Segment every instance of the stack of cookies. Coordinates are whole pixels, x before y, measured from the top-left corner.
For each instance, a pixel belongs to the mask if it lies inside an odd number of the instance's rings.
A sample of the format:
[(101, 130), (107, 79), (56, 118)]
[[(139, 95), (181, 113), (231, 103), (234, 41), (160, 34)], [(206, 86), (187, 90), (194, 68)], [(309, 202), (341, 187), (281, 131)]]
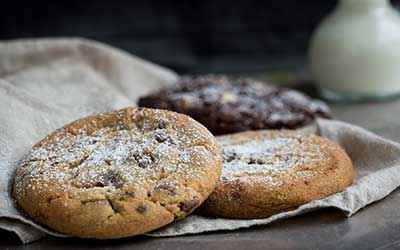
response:
[(329, 108), (322, 102), (313, 100), (299, 92), (249, 80), (233, 81), (220, 75), (190, 78), (183, 78), (174, 86), (160, 90), (139, 100), (139, 108), (129, 108), (82, 118), (55, 131), (34, 146), (22, 161), (14, 180), (13, 195), (19, 208), (34, 220), (56, 231), (76, 237), (105, 239), (126, 237), (145, 233), (185, 218), (194, 211), (205, 216), (243, 219), (264, 218), (280, 212), (296, 209), (298, 206), (343, 190), (354, 181), (355, 175), (351, 161), (343, 149), (333, 142), (315, 135), (307, 135), (291, 130), (306, 125), (318, 117), (330, 117)]

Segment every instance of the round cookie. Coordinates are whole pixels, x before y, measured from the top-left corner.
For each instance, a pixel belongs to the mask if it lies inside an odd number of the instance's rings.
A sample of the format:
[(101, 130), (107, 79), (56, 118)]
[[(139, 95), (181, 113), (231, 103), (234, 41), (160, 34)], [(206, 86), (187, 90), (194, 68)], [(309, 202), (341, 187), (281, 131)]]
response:
[(187, 116), (164, 110), (128, 108), (118, 111), (90, 116), (76, 121), (57, 130), (35, 145), (22, 162), (15, 176), (13, 195), (20, 208), (35, 220), (59, 232), (78, 237), (103, 239), (118, 238), (140, 234), (156, 229), (188, 215), (206, 199), (213, 190), (220, 174), (222, 164), (219, 147), (211, 133), (197, 122)]
[(281, 131), (252, 131), (223, 136), (217, 138), (222, 148), (224, 164), (219, 182), (214, 191), (200, 208), (200, 212), (208, 216), (245, 219), (264, 218), (280, 212), (296, 209), (298, 206), (343, 190), (355, 180), (355, 173), (350, 159), (342, 148), (336, 144), (324, 138), (314, 135), (306, 135), (293, 131)]
[(279, 88), (269, 84), (248, 79), (235, 80), (222, 76), (211, 76), (188, 77), (184, 77), (179, 80), (176, 85), (164, 88), (154, 93), (139, 99), (138, 105), (144, 107), (166, 109), (189, 115), (190, 116), (204, 125), (215, 135), (226, 134), (250, 130), (271, 129), (279, 129), (284, 128), (293, 129), (306, 125), (318, 117), (330, 118), (330, 111), (327, 105), (320, 101), (311, 99), (305, 95), (297, 91), (283, 88)]

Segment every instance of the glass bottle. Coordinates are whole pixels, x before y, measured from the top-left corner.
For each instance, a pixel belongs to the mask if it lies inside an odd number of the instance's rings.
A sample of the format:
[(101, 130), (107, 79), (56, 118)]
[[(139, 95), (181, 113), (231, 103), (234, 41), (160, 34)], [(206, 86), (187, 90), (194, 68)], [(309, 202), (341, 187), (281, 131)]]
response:
[(400, 17), (397, 11), (393, 8), (388, 0), (340, 0), (336, 8), (319, 26), (312, 36), (309, 52), (309, 58), (311, 74), (322, 95), (328, 99), (346, 101), (359, 101), (373, 99), (381, 99), (400, 94)]

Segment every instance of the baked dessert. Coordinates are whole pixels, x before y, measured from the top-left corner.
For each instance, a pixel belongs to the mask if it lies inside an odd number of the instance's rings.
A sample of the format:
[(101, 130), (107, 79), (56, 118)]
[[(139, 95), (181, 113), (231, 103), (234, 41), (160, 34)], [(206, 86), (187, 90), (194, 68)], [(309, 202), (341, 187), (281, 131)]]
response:
[(283, 88), (279, 88), (264, 82), (259, 82), (248, 79), (237, 80), (233, 80), (223, 76), (210, 76), (188, 77), (183, 77), (174, 86), (166, 87), (154, 93), (139, 99), (138, 106), (145, 107), (172, 110), (180, 113), (187, 114), (204, 125), (215, 135), (226, 134), (250, 130), (271, 129), (279, 129), (283, 128), (292, 129), (300, 127), (309, 123), (317, 117), (322, 117), (326, 118), (330, 117), (330, 111), (327, 105), (320, 101), (311, 99), (305, 95), (297, 91)]
[(144, 233), (168, 224), (177, 219), (183, 218), (189, 214), (205, 200), (215, 187), (222, 166), (219, 148), (215, 139), (205, 127), (187, 116), (164, 110), (128, 108), (118, 111), (90, 116), (76, 121), (52, 133), (35, 145), (25, 158), (16, 173), (13, 189), (13, 195), (19, 207), (35, 220), (59, 232), (78, 237), (103, 239), (124, 237)]
[(333, 142), (315, 135), (306, 135), (293, 131), (283, 130), (281, 131), (251, 131), (218, 137), (218, 140), (222, 148), (224, 163), (220, 179), (214, 191), (200, 208), (201, 212), (208, 216), (245, 219), (264, 218), (280, 212), (296, 209), (298, 206), (343, 190), (355, 180), (355, 173), (350, 159), (342, 148)]

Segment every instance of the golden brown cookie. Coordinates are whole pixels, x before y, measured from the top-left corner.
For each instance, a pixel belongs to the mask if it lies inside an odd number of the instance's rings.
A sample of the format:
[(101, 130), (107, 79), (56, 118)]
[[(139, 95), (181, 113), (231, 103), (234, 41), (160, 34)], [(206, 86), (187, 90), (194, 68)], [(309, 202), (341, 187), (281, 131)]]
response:
[(144, 233), (166, 225), (189, 214), (207, 198), (216, 185), (222, 166), (218, 144), (209, 131), (197, 122), (187, 116), (163, 110), (127, 108), (118, 111), (90, 116), (76, 121), (52, 133), (34, 146), (17, 171), (14, 183), (13, 195), (20, 207), (35, 220), (59, 232), (79, 237), (104, 239), (125, 237)]
[(224, 163), (221, 176), (216, 188), (200, 209), (202, 213), (209, 216), (246, 219), (255, 218), (264, 218), (277, 213), (294, 209), (301, 205), (343, 190), (355, 180), (355, 173), (350, 159), (342, 148), (336, 144), (324, 138), (314, 135), (307, 135), (292, 131), (252, 131), (217, 137), (222, 149)]

